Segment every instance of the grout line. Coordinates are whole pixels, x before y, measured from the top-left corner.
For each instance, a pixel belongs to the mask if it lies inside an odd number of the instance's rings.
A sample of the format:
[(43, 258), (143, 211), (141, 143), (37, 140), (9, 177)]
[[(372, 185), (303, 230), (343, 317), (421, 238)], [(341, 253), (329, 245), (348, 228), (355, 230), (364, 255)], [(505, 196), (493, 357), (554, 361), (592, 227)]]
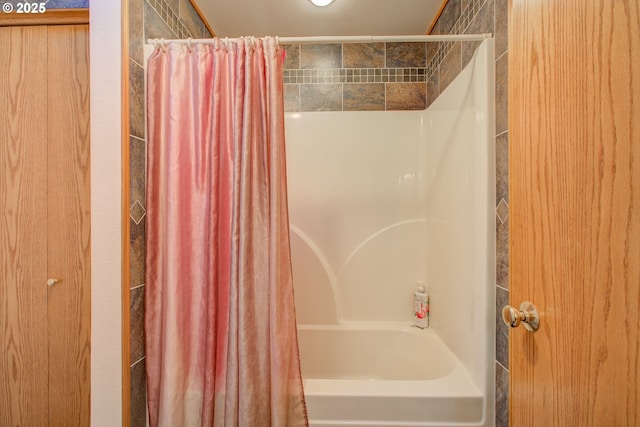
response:
[(495, 362), (507, 372), (509, 372), (509, 369), (507, 368), (496, 359)]
[(505, 288), (502, 286), (496, 284), (495, 286), (498, 288), (499, 288), (507, 292), (509, 292), (509, 289)]
[(494, 62), (498, 62), (502, 57), (508, 54), (508, 49), (504, 51), (500, 56), (496, 58)]
[(142, 361), (146, 359), (146, 356), (143, 356), (142, 358), (130, 365), (130, 368), (132, 368), (138, 364)]
[(145, 139), (132, 134), (129, 134), (129, 137), (132, 138), (136, 139), (142, 142), (145, 142)]
[(383, 45), (383, 62), (384, 68), (390, 68), (388, 67), (387, 66), (387, 42), (384, 42)]
[(144, 69), (144, 66), (137, 62), (133, 57), (129, 56), (129, 60), (135, 64), (139, 66)]
[(507, 129), (503, 131), (498, 134), (495, 135), (496, 138), (508, 133), (508, 129)]
[(130, 290), (131, 291), (141, 288), (145, 286), (145, 283), (142, 283), (142, 284), (134, 286), (135, 287), (130, 287), (129, 291)]
[(344, 91), (345, 85), (343, 84), (341, 84), (340, 91), (341, 98), (340, 105), (340, 110), (338, 111), (345, 111), (344, 108)]

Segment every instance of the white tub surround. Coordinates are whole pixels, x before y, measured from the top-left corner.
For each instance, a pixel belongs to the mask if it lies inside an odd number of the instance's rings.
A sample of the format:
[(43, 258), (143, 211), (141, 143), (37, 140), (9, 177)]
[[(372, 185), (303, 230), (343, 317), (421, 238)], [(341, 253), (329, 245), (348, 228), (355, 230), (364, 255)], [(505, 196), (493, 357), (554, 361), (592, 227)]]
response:
[[(471, 62), (426, 111), (287, 113), (286, 118), (287, 156), (292, 255), (303, 374), (311, 426), (390, 427), (493, 426), (494, 387), (495, 187), (494, 182), (493, 39), (482, 42)], [(424, 282), (430, 297), (430, 328), (423, 330), (412, 328), (413, 296), (418, 281)]]

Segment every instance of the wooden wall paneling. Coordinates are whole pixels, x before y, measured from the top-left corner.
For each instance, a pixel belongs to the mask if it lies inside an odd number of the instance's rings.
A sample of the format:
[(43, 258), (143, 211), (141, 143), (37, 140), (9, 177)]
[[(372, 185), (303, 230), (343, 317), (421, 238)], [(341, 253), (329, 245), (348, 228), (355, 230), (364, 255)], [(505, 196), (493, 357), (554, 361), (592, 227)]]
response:
[(89, 24), (89, 9), (55, 9), (53, 10), (48, 10), (44, 13), (0, 13), (0, 27), (5, 26), (33, 26), (56, 25), (70, 25)]
[(0, 131), (0, 394), (0, 425), (47, 426), (47, 331), (46, 327), (47, 299), (46, 270), (47, 250), (46, 241), (47, 225), (46, 174), (47, 168), (46, 131), (46, 88), (47, 28), (11, 28), (0, 28), (0, 94), (0, 116), (2, 120)]
[(122, 414), (122, 427), (131, 427), (131, 359), (130, 354), (131, 348), (130, 289), (130, 267), (131, 263), (130, 256), (130, 183), (131, 179), (130, 174), (130, 108), (129, 101), (130, 97), (129, 48), (129, 0), (122, 0), (122, 6), (122, 70), (122, 123), (121, 136), (122, 158), (122, 266), (123, 264), (121, 281), (122, 293)]
[(48, 271), (49, 277), (61, 278), (61, 282), (50, 288), (48, 312), (50, 373), (49, 378), (50, 410), (49, 426), (89, 426), (90, 392), (90, 179), (89, 86), (89, 45), (88, 26), (49, 26), (48, 51), (48, 96), (50, 100), (48, 112), (48, 174), (49, 188), (47, 202), (49, 208)]

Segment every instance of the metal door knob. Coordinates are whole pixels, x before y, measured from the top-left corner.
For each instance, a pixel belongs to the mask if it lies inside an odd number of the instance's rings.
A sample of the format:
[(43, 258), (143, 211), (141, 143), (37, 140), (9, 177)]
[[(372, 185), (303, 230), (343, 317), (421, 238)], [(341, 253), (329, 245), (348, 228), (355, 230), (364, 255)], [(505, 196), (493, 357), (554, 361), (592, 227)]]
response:
[(47, 280), (47, 284), (50, 288), (51, 287), (55, 285), (61, 281), (61, 279), (55, 278), (50, 278)]
[(522, 323), (528, 331), (533, 332), (537, 331), (540, 323), (540, 319), (537, 311), (533, 304), (529, 302), (523, 302), (520, 306), (519, 310), (512, 306), (508, 305), (503, 307), (502, 312), (502, 318), (505, 324), (513, 328), (517, 327)]

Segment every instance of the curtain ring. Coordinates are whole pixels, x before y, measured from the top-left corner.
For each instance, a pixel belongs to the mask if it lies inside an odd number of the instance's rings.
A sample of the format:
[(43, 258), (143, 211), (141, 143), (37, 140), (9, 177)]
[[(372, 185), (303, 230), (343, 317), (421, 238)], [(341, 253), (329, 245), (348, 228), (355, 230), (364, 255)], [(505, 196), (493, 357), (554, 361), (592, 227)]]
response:
[(192, 51), (192, 39), (193, 38), (189, 37), (187, 43), (189, 53), (190, 52)]
[(165, 51), (166, 53), (166, 45), (165, 40), (166, 39), (162, 38), (160, 40), (160, 46), (164, 53)]

